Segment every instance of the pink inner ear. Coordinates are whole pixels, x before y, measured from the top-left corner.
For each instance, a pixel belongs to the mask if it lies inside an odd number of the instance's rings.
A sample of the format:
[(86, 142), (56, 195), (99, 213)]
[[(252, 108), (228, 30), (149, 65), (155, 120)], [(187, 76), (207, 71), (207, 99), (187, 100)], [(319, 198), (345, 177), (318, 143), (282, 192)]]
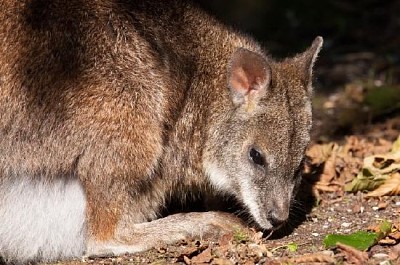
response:
[(249, 80), (243, 68), (241, 67), (237, 67), (236, 69), (232, 69), (231, 77), (230, 79), (230, 83), (231, 89), (233, 89), (242, 93), (247, 93), (251, 88)]
[(256, 93), (264, 93), (259, 90), (265, 91), (266, 87), (267, 87), (270, 80), (270, 75), (269, 66), (266, 60), (261, 56), (255, 53), (245, 49), (240, 48), (233, 54), (232, 58), (228, 67), (228, 84), (231, 90), (243, 96), (247, 95), (250, 91), (260, 91)]
[(254, 52), (241, 48), (239, 48), (232, 56), (227, 68), (228, 74), (228, 85), (231, 91), (232, 100), (235, 104), (240, 105), (245, 104), (248, 110), (253, 109), (257, 104), (260, 98), (265, 94), (271, 79), (271, 69), (266, 59), (262, 56)]

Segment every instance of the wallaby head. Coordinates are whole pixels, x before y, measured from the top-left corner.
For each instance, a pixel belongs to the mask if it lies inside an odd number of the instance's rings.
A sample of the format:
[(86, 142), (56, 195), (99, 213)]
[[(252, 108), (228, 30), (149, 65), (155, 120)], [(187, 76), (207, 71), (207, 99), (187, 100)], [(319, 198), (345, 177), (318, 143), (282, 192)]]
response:
[(256, 222), (264, 229), (275, 229), (288, 219), (290, 204), (300, 182), (304, 152), (309, 140), (312, 116), (311, 108), (312, 80), (312, 67), (322, 44), (322, 37), (317, 37), (310, 48), (303, 53), (291, 58), (277, 62), (258, 53), (242, 48), (237, 49), (232, 55), (227, 68), (227, 87), (230, 99), (225, 102), (226, 106), (220, 106), (221, 112), (215, 114), (215, 124), (211, 126), (207, 150), (204, 155), (204, 166), (212, 185), (218, 190), (235, 196), (242, 202)]

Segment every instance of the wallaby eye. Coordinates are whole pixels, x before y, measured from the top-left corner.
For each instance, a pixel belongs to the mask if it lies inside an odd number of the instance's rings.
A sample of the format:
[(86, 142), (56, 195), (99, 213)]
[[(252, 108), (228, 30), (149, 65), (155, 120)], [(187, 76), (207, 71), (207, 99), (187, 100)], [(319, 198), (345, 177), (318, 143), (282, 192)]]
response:
[(250, 148), (249, 154), (250, 160), (255, 164), (264, 167), (265, 165), (265, 159), (263, 155), (257, 150), (254, 148)]

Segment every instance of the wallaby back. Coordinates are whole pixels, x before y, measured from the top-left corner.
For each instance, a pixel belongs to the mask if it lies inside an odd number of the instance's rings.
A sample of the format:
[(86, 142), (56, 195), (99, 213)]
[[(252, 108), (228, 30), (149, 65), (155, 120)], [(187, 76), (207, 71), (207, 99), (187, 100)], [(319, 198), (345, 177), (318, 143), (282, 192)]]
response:
[(0, 140), (0, 255), (9, 261), (50, 260), (92, 255), (117, 254), (147, 250), (160, 242), (168, 243), (193, 235), (216, 235), (239, 224), (233, 216), (217, 212), (178, 214), (158, 219), (166, 201), (175, 196), (182, 199), (197, 193), (219, 193), (236, 196), (262, 229), (276, 229), (287, 219), (291, 200), (300, 179), (301, 163), (309, 137), (311, 121), (311, 69), (322, 43), (322, 38), (318, 37), (307, 51), (292, 58), (277, 62), (272, 59), (250, 38), (219, 23), (189, 2), (177, 0), (120, 1), (106, 0), (37, 0), (7, 1), (0, 1)]

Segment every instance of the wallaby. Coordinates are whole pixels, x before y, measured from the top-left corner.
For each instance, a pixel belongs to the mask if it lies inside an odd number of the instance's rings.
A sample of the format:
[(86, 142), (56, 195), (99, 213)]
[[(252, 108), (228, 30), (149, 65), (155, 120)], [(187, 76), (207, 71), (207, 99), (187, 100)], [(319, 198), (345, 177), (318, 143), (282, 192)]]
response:
[(304, 152), (309, 140), (311, 121), (312, 67), (322, 44), (322, 37), (317, 37), (308, 50), (291, 58), (275, 61), (251, 38), (220, 23), (191, 3), (181, 0), (26, 0), (16, 1), (0, 0), (0, 255), (8, 262), (47, 261), (94, 255), (114, 255), (144, 251), (160, 243), (170, 243), (191, 236), (209, 236), (228, 231), (241, 222), (234, 215), (215, 211), (179, 213), (160, 218), (160, 214), (171, 197), (184, 198), (192, 193), (219, 194), (237, 197), (260, 228), (273, 231), (287, 220), (291, 201), (299, 184)]

